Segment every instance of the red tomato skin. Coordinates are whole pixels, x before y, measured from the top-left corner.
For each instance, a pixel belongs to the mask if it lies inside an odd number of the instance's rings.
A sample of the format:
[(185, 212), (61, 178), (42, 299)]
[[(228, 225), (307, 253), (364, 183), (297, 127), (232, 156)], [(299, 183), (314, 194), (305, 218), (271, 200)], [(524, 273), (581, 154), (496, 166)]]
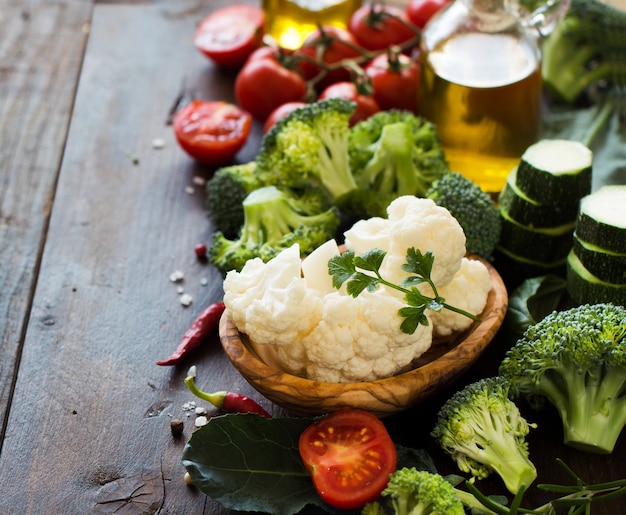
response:
[(284, 103), (302, 100), (308, 90), (304, 80), (299, 74), (280, 65), (275, 58), (266, 57), (249, 60), (238, 73), (235, 82), (235, 94), (238, 104), (253, 115), (257, 120), (264, 122), (274, 110)]
[(220, 66), (227, 68), (240, 68), (252, 52), (263, 44), (263, 39), (266, 21), (264, 12), (256, 6), (237, 4), (216, 10), (203, 19), (196, 29), (194, 35), (194, 44), (199, 51)]
[[(405, 11), (400, 8), (393, 6), (371, 5), (364, 5), (355, 11), (350, 19), (348, 28), (360, 46), (371, 51), (384, 50), (394, 45), (401, 45), (418, 36), (408, 25), (409, 21)], [(391, 14), (399, 19), (385, 17), (381, 11)]]
[(398, 69), (390, 62), (387, 54), (382, 54), (374, 58), (367, 66), (365, 70), (367, 76), (371, 82), (373, 89), (373, 95), (382, 110), (397, 109), (407, 110), (417, 113), (417, 99), (420, 76), (420, 67), (418, 62), (410, 57), (400, 53), (396, 54)]
[(350, 119), (350, 125), (352, 126), (359, 122), (368, 118), (374, 114), (380, 111), (380, 107), (377, 102), (373, 97), (359, 93), (356, 85), (352, 82), (342, 81), (330, 85), (322, 91), (319, 97), (320, 100), (335, 97), (345, 98), (354, 102), (357, 107)]
[(307, 105), (307, 103), (298, 101), (296, 102), (288, 102), (277, 107), (268, 117), (264, 125), (263, 130), (263, 134), (266, 134), (273, 126), (280, 119), (284, 117), (288, 114), (294, 110)]
[(406, 14), (408, 19), (419, 28), (422, 30), (431, 18), (444, 7), (451, 3), (451, 0), (410, 0), (406, 6)]
[[(397, 459), (395, 447), (383, 423), (373, 414), (357, 409), (345, 409), (330, 414), (316, 421), (304, 430), (299, 439), (299, 451), (304, 464), (312, 477), (316, 489), (321, 498), (332, 506), (343, 509), (356, 509), (378, 498), (389, 481), (389, 475), (396, 469)], [(355, 470), (359, 471), (359, 478), (350, 473)], [(342, 479), (347, 480), (348, 484), (342, 484)]]
[(182, 149), (191, 157), (201, 163), (208, 165), (219, 165), (231, 160), (246, 142), (250, 133), (252, 125), (252, 116), (237, 106), (221, 101), (205, 101), (195, 100), (178, 111), (173, 119), (173, 127), (176, 138)]
[[(317, 29), (306, 37), (300, 49), (296, 51), (296, 55), (302, 55), (310, 59), (320, 60), (324, 63), (331, 65), (347, 59), (355, 59), (361, 56), (360, 48), (355, 38), (348, 30), (332, 26), (324, 26)], [(350, 80), (350, 71), (341, 68), (330, 72), (316, 85), (319, 92), (330, 84), (337, 82)], [(321, 73), (321, 67), (302, 59), (298, 67), (298, 71), (305, 80), (309, 80)], [(330, 36), (333, 40), (325, 40), (325, 35)]]

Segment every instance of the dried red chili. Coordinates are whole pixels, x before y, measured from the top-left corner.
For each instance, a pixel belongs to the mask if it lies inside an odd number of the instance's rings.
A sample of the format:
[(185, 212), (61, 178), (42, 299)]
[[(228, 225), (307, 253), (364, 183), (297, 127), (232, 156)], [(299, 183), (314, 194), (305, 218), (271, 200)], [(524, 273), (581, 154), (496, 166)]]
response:
[(201, 344), (213, 331), (217, 326), (221, 316), (225, 309), (224, 303), (219, 301), (210, 305), (203, 311), (200, 314), (184, 334), (179, 345), (173, 353), (166, 359), (157, 361), (156, 364), (162, 366), (172, 366), (177, 364), (185, 358), (190, 352)]
[(267, 418), (271, 418), (270, 414), (254, 400), (242, 394), (226, 391), (222, 391), (210, 393), (202, 391), (195, 385), (196, 367), (192, 365), (184, 382), (187, 387), (193, 394), (202, 399), (206, 400), (218, 408), (228, 412), (239, 413), (255, 413), (263, 416)]

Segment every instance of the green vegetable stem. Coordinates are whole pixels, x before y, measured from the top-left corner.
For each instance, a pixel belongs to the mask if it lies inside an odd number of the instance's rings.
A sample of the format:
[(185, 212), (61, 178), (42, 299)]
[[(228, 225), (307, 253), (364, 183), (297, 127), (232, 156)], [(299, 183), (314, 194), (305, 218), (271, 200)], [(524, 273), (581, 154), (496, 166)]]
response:
[[(435, 284), (431, 279), (431, 272), (434, 261), (434, 257), (429, 250), (423, 255), (420, 250), (413, 248), (407, 249), (407, 260), (401, 269), (412, 274), (406, 278), (398, 285), (385, 280), (379, 272), (386, 252), (380, 249), (375, 248), (360, 256), (355, 256), (354, 251), (350, 250), (329, 260), (329, 272), (332, 277), (333, 286), (338, 289), (347, 281), (347, 293), (355, 298), (364, 290), (373, 291), (380, 284), (404, 293), (404, 300), (408, 306), (400, 309), (397, 314), (404, 319), (401, 325), (401, 330), (407, 334), (413, 334), (419, 325), (428, 325), (429, 321), (425, 313), (427, 309), (439, 312), (444, 308), (463, 315), (480, 322), (480, 318), (463, 310), (447, 304), (444, 298), (439, 295)], [(432, 289), (434, 297), (429, 297), (423, 294), (416, 286), (422, 283), (427, 283)], [(373, 272), (373, 276), (364, 272)]]

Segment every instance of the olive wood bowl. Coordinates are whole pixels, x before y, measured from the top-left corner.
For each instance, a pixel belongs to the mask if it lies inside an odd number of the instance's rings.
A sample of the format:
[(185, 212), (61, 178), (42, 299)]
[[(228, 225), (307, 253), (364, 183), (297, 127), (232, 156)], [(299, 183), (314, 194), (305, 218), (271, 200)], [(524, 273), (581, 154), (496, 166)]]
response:
[(346, 408), (361, 409), (382, 417), (397, 413), (419, 403), (450, 383), (473, 364), (486, 348), (502, 324), (508, 305), (508, 297), (506, 288), (501, 277), (491, 264), (475, 256), (469, 258), (481, 260), (488, 268), (492, 284), (480, 322), (475, 322), (465, 331), (434, 340), (429, 350), (414, 362), (409, 370), (387, 378), (368, 382), (344, 383), (333, 383), (316, 381), (296, 376), (279, 369), (270, 363), (262, 360), (245, 334), (240, 333), (225, 311), (219, 325), (220, 341), (231, 363), (256, 390), (276, 404), (297, 415), (308, 416), (320, 415)]

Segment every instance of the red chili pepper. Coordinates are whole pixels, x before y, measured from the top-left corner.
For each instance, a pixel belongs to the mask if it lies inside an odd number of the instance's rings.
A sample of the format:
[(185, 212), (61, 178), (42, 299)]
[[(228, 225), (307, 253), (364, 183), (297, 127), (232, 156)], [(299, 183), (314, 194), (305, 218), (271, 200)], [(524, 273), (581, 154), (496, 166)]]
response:
[(234, 392), (222, 391), (211, 393), (205, 392), (199, 389), (195, 384), (196, 368), (192, 366), (189, 371), (184, 383), (193, 394), (202, 399), (206, 400), (218, 408), (229, 412), (240, 413), (255, 413), (263, 416), (271, 419), (271, 415), (254, 400), (242, 394)]
[(194, 349), (200, 345), (212, 332), (217, 326), (221, 316), (225, 309), (224, 303), (220, 301), (210, 305), (203, 311), (200, 314), (185, 333), (179, 345), (170, 357), (156, 362), (157, 365), (164, 366), (169, 366), (176, 365)]

